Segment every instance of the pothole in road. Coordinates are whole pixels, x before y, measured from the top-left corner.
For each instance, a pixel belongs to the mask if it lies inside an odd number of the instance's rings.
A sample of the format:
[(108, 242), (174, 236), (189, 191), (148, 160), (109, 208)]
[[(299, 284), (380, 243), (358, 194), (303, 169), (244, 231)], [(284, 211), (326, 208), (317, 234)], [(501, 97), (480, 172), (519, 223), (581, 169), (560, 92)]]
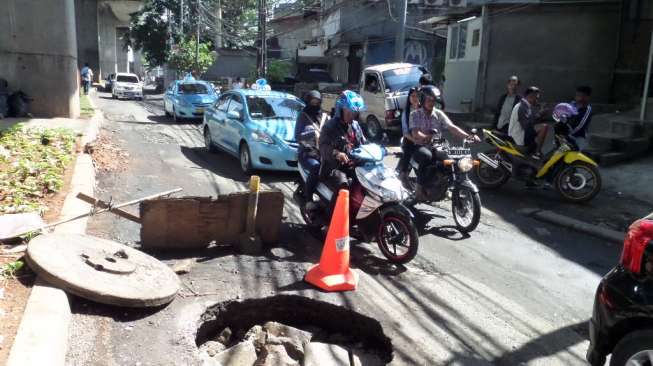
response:
[(210, 307), (202, 316), (196, 339), (201, 358), (205, 365), (228, 365), (254, 364), (258, 366), (281, 365), (363, 365), (368, 366), (385, 365), (392, 360), (392, 345), (378, 321), (340, 306), (295, 295), (280, 295), (266, 298), (224, 302)]

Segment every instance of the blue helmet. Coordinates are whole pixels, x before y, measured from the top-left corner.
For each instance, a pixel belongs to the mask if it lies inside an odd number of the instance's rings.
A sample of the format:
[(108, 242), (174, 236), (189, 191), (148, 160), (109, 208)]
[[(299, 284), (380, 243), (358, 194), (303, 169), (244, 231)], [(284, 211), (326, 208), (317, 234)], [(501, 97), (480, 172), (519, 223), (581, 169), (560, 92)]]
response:
[(344, 108), (348, 109), (353, 112), (358, 112), (366, 110), (366, 107), (363, 98), (358, 94), (350, 90), (344, 90), (341, 94), (336, 101), (335, 110), (335, 117), (341, 117), (342, 109)]

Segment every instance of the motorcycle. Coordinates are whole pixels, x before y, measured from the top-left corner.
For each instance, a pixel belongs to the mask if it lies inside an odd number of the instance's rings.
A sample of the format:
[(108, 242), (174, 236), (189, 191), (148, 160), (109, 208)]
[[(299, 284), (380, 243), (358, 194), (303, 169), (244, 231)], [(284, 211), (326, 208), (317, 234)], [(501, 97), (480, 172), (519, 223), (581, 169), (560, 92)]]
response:
[[(472, 159), (471, 149), (467, 145), (473, 142), (472, 138), (465, 139), (462, 146), (450, 146), (446, 139), (432, 139), (430, 147), (433, 152), (438, 151), (447, 155), (447, 159), (434, 163), (426, 173), (437, 178), (424, 187), (427, 198), (427, 203), (438, 202), (450, 197), (452, 204), (451, 208), (455, 224), (458, 230), (463, 233), (469, 233), (476, 229), (480, 221), (481, 210), (482, 206), (478, 187), (468, 178), (468, 173), (479, 162)], [(409, 177), (405, 182), (406, 188), (414, 193), (416, 188), (416, 176), (420, 165), (412, 158), (410, 164)], [(475, 129), (471, 132), (475, 135)]]
[[(419, 238), (413, 218), (412, 212), (406, 207), (402, 203), (408, 196), (396, 174), (382, 163), (385, 152), (384, 148), (376, 144), (367, 144), (352, 150), (349, 155), (355, 174), (350, 185), (349, 199), (350, 231), (352, 237), (367, 242), (376, 241), (380, 250), (389, 261), (398, 264), (403, 264), (412, 260), (418, 252)], [(318, 183), (316, 207), (308, 208), (303, 192), (308, 171), (299, 163), (300, 176), (294, 196), (300, 208), (302, 218), (311, 230), (323, 233), (330, 223), (331, 213), (330, 202), (334, 193), (325, 183)]]
[(483, 133), (487, 142), (497, 148), (491, 152), (477, 154), (480, 163), (475, 170), (476, 180), (482, 188), (499, 188), (512, 177), (516, 179), (533, 182), (544, 181), (550, 183), (562, 198), (570, 202), (577, 203), (587, 202), (596, 196), (601, 188), (601, 178), (597, 163), (587, 156), (580, 152), (572, 138), (568, 136), (568, 127), (565, 120), (558, 118), (554, 126), (555, 136), (555, 148), (547, 154), (540, 160), (535, 160), (520, 150), (509, 136), (500, 132), (484, 129)]

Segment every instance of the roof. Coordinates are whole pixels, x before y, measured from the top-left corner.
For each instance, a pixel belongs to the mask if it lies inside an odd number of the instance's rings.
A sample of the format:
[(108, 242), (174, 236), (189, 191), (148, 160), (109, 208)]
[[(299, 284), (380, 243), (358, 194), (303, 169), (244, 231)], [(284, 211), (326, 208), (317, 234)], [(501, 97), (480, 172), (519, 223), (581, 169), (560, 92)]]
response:
[(295, 96), (291, 94), (283, 92), (275, 91), (266, 91), (262, 90), (246, 89), (245, 88), (241, 89), (231, 90), (227, 92), (233, 92), (247, 96), (260, 96), (279, 97), (286, 98), (290, 97), (292, 99), (300, 99)]
[(379, 72), (384, 72), (390, 70), (401, 68), (412, 67), (420, 67), (420, 65), (418, 65), (407, 63), (387, 63), (385, 64), (374, 65), (372, 66), (366, 67), (366, 70), (369, 70)]
[(128, 73), (120, 72), (115, 74), (117, 75), (115, 76), (133, 76), (137, 77), (139, 76), (133, 73)]

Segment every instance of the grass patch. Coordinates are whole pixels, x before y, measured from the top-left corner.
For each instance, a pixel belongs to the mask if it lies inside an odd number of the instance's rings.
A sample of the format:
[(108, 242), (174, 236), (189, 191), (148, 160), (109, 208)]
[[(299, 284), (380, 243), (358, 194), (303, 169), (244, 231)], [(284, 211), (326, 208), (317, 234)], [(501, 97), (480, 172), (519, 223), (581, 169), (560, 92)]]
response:
[(20, 124), (0, 133), (0, 214), (7, 213), (20, 213), (37, 211), (42, 214), (48, 209), (44, 204), (45, 199), (62, 189), (64, 184), (64, 171), (68, 163), (72, 161), (75, 147), (75, 135), (73, 131), (66, 129), (23, 128)]
[(93, 116), (94, 114), (94, 109), (92, 106), (88, 95), (81, 94), (80, 97), (80, 117), (85, 118), (89, 118)]

